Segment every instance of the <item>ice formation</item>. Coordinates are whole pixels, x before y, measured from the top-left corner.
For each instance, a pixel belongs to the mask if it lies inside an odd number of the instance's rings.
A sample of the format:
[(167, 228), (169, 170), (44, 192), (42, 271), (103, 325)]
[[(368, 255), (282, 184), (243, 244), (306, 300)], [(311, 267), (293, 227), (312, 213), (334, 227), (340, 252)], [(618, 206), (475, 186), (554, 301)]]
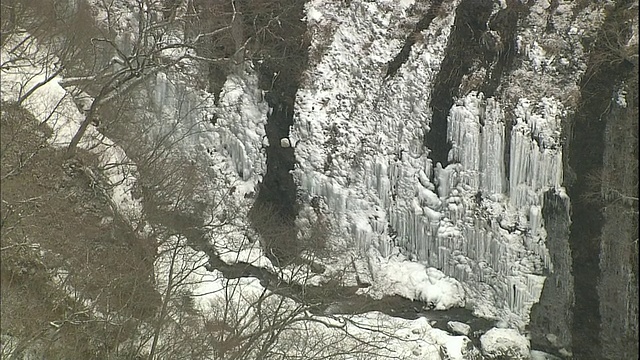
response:
[[(291, 133), (299, 162), (293, 173), (302, 194), (308, 197), (323, 197), (343, 238), (352, 239), (363, 251), (373, 246), (386, 257), (398, 246), (427, 264), (459, 280), (475, 304), (487, 307), (479, 312), (508, 319), (519, 327), (527, 323), (530, 306), (540, 297), (545, 272), (554, 270), (545, 243), (542, 195), (549, 189), (560, 189), (562, 184), (561, 120), (565, 115), (563, 101), (552, 96), (525, 98), (519, 84), (506, 87), (511, 103), (475, 92), (459, 98), (449, 111), (447, 139), (451, 146), (448, 165), (433, 164), (423, 144), (423, 132), (429, 129), (431, 87), (443, 57), (454, 14), (435, 18), (430, 27), (422, 32), (424, 41), (414, 43), (410, 57), (393, 78), (385, 79), (386, 64), (401, 48), (403, 40), (399, 18), (407, 18), (406, 9), (386, 2), (352, 2), (349, 11), (329, 2), (312, 1), (308, 5), (309, 29), (329, 28), (332, 32), (321, 59), (309, 69), (309, 81), (298, 91), (296, 118)], [(537, 47), (529, 32), (518, 38), (520, 51), (528, 51), (523, 69), (532, 74), (555, 63), (534, 51)], [(534, 88), (544, 81), (526, 76)]]
[(400, 261), (382, 261), (373, 275), (374, 283), (368, 294), (374, 297), (390, 294), (396, 294), (412, 300), (419, 300), (438, 310), (444, 310), (453, 307), (465, 307), (465, 296), (464, 291), (459, 281), (447, 276), (442, 272), (434, 268), (428, 268), (418, 262)]

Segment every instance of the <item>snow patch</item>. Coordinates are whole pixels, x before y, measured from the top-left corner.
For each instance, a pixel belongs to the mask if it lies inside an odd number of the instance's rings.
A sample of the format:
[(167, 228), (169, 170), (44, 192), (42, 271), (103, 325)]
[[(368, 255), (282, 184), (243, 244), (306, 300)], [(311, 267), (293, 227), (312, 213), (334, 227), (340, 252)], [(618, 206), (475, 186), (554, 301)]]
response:
[(409, 299), (424, 302), (429, 307), (438, 310), (445, 310), (454, 307), (465, 307), (465, 295), (462, 285), (456, 280), (446, 276), (439, 270), (414, 262), (381, 259), (381, 263), (373, 275), (375, 281), (369, 293), (373, 298), (380, 298), (384, 295), (399, 295)]
[[(87, 93), (80, 94), (77, 104), (71, 94), (72, 88), (67, 90), (59, 84), (64, 80), (59, 76), (54, 77), (49, 81), (45, 83), (47, 77), (53, 70), (49, 64), (58, 62), (54, 57), (38, 66), (37, 60), (17, 67), (6, 67), (2, 69), (2, 87), (3, 101), (17, 101), (19, 96), (25, 93), (24, 89), (29, 89), (42, 83), (22, 104), (33, 116), (41, 122), (45, 122), (52, 128), (54, 136), (48, 140), (52, 146), (60, 148), (67, 147), (85, 119), (85, 114), (81, 112), (87, 110), (93, 100)], [(131, 190), (136, 182), (137, 170), (131, 163), (122, 149), (109, 139), (101, 135), (95, 127), (90, 124), (77, 147), (87, 149), (99, 155), (99, 165), (113, 186), (111, 190), (111, 198), (121, 214), (133, 224), (142, 218), (142, 206), (139, 201), (133, 197)], [(2, 48), (2, 63), (12, 60), (14, 56), (5, 51), (12, 46), (6, 44)], [(36, 42), (30, 53), (34, 58), (40, 56), (39, 47)], [(19, 42), (21, 38), (13, 37), (9, 41)], [(23, 34), (24, 38), (29, 35)]]

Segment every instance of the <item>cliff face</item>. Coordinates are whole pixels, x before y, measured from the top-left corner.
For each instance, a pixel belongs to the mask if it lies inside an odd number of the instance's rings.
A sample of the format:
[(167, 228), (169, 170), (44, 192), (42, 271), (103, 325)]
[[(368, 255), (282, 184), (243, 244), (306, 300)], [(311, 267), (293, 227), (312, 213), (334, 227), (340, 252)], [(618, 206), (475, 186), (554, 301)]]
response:
[[(586, 64), (581, 38), (592, 36), (603, 18), (602, 9), (592, 4), (581, 9), (570, 3), (461, 1), (426, 4), (351, 1), (348, 6), (342, 3), (309, 2), (306, 17), (313, 35), (312, 49), (317, 55), (297, 96), (296, 115), (291, 135), (298, 163), (293, 173), (304, 203), (316, 197), (324, 199), (341, 238), (352, 239), (362, 250), (374, 246), (384, 257), (396, 245), (418, 260), (462, 281), (476, 313), (497, 317), (521, 328), (529, 321), (529, 309), (540, 297), (545, 276), (554, 271), (545, 220), (544, 193), (550, 190), (563, 194), (563, 122), (571, 112), (579, 93), (578, 82)], [(388, 73), (388, 64), (410, 43), (410, 54), (392, 75)], [(436, 12), (427, 27), (417, 32), (416, 24), (427, 14)], [(571, 281), (563, 281), (570, 293)]]
[[(607, 120), (603, 167), (603, 173), (616, 175), (606, 177), (601, 185), (601, 191), (606, 195), (603, 211), (604, 223), (600, 239), (600, 254), (599, 259), (600, 275), (597, 287), (601, 320), (600, 338), (604, 357), (608, 359), (633, 359), (638, 357), (638, 199), (638, 161), (638, 121), (637, 104), (634, 110), (632, 105), (616, 103)], [(632, 87), (628, 95), (629, 102), (638, 104), (637, 89)], [(637, 77), (630, 84), (637, 84)]]
[[(638, 179), (637, 2), (443, 0), (426, 1), (364, 0), (338, 1), (314, 0), (280, 8), (278, 17), (253, 15), (255, 32), (257, 19), (279, 25), (253, 63), (238, 61), (213, 95), (194, 85), (202, 70), (189, 61), (172, 70), (154, 69), (131, 98), (147, 105), (131, 111), (137, 121), (100, 130), (130, 146), (129, 155), (156, 141), (176, 140), (175, 156), (203, 168), (208, 181), (182, 210), (196, 212), (215, 201), (223, 223), (232, 209), (235, 223), (210, 245), (228, 256), (214, 259), (220, 267), (257, 260), (235, 277), (249, 277), (261, 272), (260, 266), (286, 269), (287, 256), (303, 253), (305, 232), (322, 231), (322, 242), (345, 245), (345, 253), (330, 253), (357, 273), (349, 291), (360, 296), (390, 289), (397, 295), (439, 310), (466, 304), (477, 314), (529, 333), (535, 348), (578, 358), (636, 358), (638, 329), (638, 220)], [(119, 52), (104, 50), (99, 59), (107, 69), (133, 53), (135, 18), (127, 0), (116, 10), (129, 18), (113, 31)], [(232, 19), (232, 30), (247, 25), (258, 5), (241, 9), (245, 20)], [(258, 255), (242, 254), (239, 249), (259, 237)], [(237, 54), (252, 35), (233, 34)], [(309, 261), (317, 274), (327, 266)], [(69, 10), (78, 11), (77, 3), (71, 0)]]
[(539, 301), (531, 308), (531, 320), (529, 327), (532, 344), (537, 348), (543, 349), (549, 352), (564, 350), (571, 351), (572, 347), (572, 334), (574, 295), (574, 284), (571, 247), (569, 242), (571, 218), (571, 205), (568, 197), (561, 195), (550, 189), (544, 196), (543, 211), (543, 219), (547, 233), (547, 246), (551, 255), (551, 261), (554, 270), (547, 275)]

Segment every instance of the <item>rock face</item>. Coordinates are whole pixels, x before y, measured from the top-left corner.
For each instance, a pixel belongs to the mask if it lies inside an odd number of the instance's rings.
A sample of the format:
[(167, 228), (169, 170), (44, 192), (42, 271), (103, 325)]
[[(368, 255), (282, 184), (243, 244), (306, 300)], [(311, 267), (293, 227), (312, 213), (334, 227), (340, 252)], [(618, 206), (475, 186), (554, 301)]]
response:
[(550, 190), (544, 195), (543, 218), (548, 238), (553, 240), (546, 243), (551, 255), (551, 261), (554, 265), (553, 272), (547, 276), (539, 302), (532, 307), (529, 327), (532, 345), (548, 351), (556, 351), (560, 349), (570, 350), (572, 346), (571, 336), (573, 320), (572, 308), (574, 303), (574, 299), (571, 250), (569, 242), (570, 210), (571, 205), (568, 197)]
[[(569, 3), (538, 3), (471, 1), (435, 2), (423, 7), (411, 2), (366, 2), (353, 0), (346, 6), (340, 2), (312, 1), (307, 4), (307, 22), (312, 35), (311, 62), (306, 78), (297, 94), (294, 121), (290, 135), (297, 162), (293, 172), (302, 203), (322, 198), (338, 238), (350, 239), (362, 250), (374, 248), (386, 257), (396, 245), (416, 260), (437, 268), (461, 281), (476, 313), (506, 320), (512, 326), (523, 328), (528, 323), (531, 306), (539, 300), (546, 276), (554, 271), (544, 215), (544, 194), (550, 190), (563, 195), (562, 125), (573, 107), (579, 79), (585, 68), (585, 55), (581, 39), (594, 33), (602, 19), (602, 9), (592, 4), (580, 9)], [(406, 41), (408, 35), (416, 37), (416, 24), (428, 14), (436, 14), (420, 32), (419, 41)], [(400, 65), (391, 62), (401, 50), (405, 58), (407, 42), (411, 44), (408, 57)], [(388, 70), (391, 63), (395, 67), (391, 75)]]
[[(605, 144), (604, 173), (617, 174), (606, 179), (602, 191), (610, 191), (610, 197), (604, 210), (605, 223), (602, 232), (600, 259), (600, 280), (598, 284), (599, 308), (602, 319), (601, 337), (604, 359), (627, 359), (638, 358), (638, 215), (637, 186), (638, 180), (637, 161), (634, 165), (627, 157), (619, 155), (626, 152), (637, 160), (638, 156), (638, 113), (617, 103), (606, 126)], [(630, 91), (630, 98), (638, 104), (637, 89)], [(619, 193), (615, 194), (616, 188)]]

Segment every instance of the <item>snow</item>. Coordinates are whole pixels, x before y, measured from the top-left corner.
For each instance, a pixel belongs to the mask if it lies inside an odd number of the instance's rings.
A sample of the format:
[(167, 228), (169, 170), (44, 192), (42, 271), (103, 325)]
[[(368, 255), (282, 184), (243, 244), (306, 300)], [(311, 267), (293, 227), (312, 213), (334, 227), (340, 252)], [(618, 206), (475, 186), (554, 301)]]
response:
[[(347, 325), (348, 331), (355, 336), (364, 337), (384, 345), (385, 346), (374, 354), (368, 354), (367, 358), (380, 360), (391, 358), (416, 359), (447, 359), (458, 360), (467, 359), (473, 348), (469, 339), (465, 336), (453, 336), (441, 330), (430, 327), (427, 319), (421, 318), (414, 320), (405, 320), (392, 317), (376, 312), (361, 315), (347, 318), (351, 321)], [(348, 346), (352, 340), (346, 338), (343, 345)], [(356, 354), (346, 359), (357, 359), (359, 354)], [(365, 329), (377, 329), (369, 332)], [(326, 346), (331, 347), (331, 343)]]
[[(524, 96), (548, 97), (552, 96), (559, 100), (566, 106), (575, 106), (573, 96), (579, 90), (577, 83), (586, 69), (585, 51), (580, 39), (594, 36), (604, 17), (604, 7), (594, 3), (590, 3), (578, 12), (574, 10), (575, 3), (564, 1), (559, 1), (555, 10), (552, 14), (546, 9), (547, 1), (533, 3), (529, 16), (522, 21), (522, 25), (518, 27), (517, 46), (518, 54), (523, 61), (509, 76), (509, 80), (502, 82), (504, 86), (503, 97), (511, 102), (516, 102)], [(553, 24), (554, 31), (545, 31), (550, 20)], [(565, 55), (564, 60), (558, 56)]]
[(531, 360), (560, 360), (560, 358), (556, 356), (540, 351), (536, 350), (535, 350), (531, 350), (530, 354), (531, 356)]
[(373, 275), (374, 283), (368, 294), (375, 298), (380, 298), (384, 295), (390, 294), (399, 295), (412, 300), (419, 300), (438, 310), (444, 310), (454, 307), (465, 307), (465, 296), (464, 289), (458, 281), (445, 275), (439, 270), (416, 262), (404, 261), (395, 261), (381, 258)]
[[(325, 351), (329, 352), (338, 349), (350, 348), (353, 339), (359, 338), (384, 346), (369, 358), (382, 360), (394, 356), (399, 356), (409, 359), (441, 359), (442, 347), (450, 359), (464, 359), (470, 348), (470, 340), (465, 336), (453, 336), (441, 330), (431, 328), (426, 318), (408, 320), (392, 317), (376, 312), (372, 312), (355, 316), (311, 316), (311, 321), (304, 320), (289, 327), (280, 338), (286, 339), (292, 336), (300, 341), (304, 341), (311, 334), (322, 341), (327, 341)], [(192, 293), (195, 304), (209, 319), (214, 319), (221, 314), (220, 309), (230, 305), (237, 314), (248, 314), (242, 318), (245, 330), (254, 325), (250, 321), (254, 300), (263, 293), (264, 289), (256, 278), (242, 278), (234, 280), (225, 280), (219, 271), (205, 271), (206, 255), (190, 248), (181, 239), (173, 238), (162, 246), (163, 255), (156, 263), (159, 291), (166, 290), (172, 266), (174, 279), (181, 278), (181, 282), (174, 292), (188, 290)], [(442, 289), (455, 284), (455, 280), (446, 278), (442, 273), (434, 269), (414, 268), (421, 265), (407, 262), (404, 269), (387, 267), (388, 271), (397, 270), (411, 276), (411, 271), (424, 273), (423, 279), (413, 279), (420, 283), (416, 287), (432, 291), (429, 296), (441, 297), (438, 301), (439, 306), (456, 301), (453, 291), (446, 295)], [(289, 347), (290, 354), (295, 355), (299, 350), (303, 354), (306, 348)], [(338, 329), (346, 324), (344, 330), (352, 335), (344, 339)], [(267, 291), (269, 298), (276, 300), (280, 297)], [(339, 327), (334, 329), (324, 326), (321, 322)], [(182, 280), (183, 275), (188, 272), (188, 276)], [(439, 282), (449, 283), (443, 286)], [(337, 342), (330, 339), (342, 339)], [(384, 277), (390, 274), (379, 274)], [(416, 296), (427, 296), (423, 293)], [(176, 257), (173, 250), (177, 250)], [(427, 283), (432, 284), (430, 289)]]
[(264, 128), (267, 118), (268, 105), (264, 100), (261, 92), (258, 88), (258, 77), (249, 67), (246, 73), (241, 75), (231, 75), (227, 80), (222, 90), (220, 104), (215, 112), (218, 119), (214, 128), (219, 137), (219, 142), (211, 147), (216, 147), (218, 152), (227, 153), (233, 161), (236, 172), (242, 181), (250, 182), (255, 186), (265, 172), (266, 164), (266, 157), (263, 146), (269, 142), (264, 143), (266, 136)]
[(306, 14), (307, 14), (306, 18), (306, 22), (309, 24), (317, 23), (320, 22), (323, 17), (322, 13), (311, 6), (308, 6), (307, 9)]
[(466, 335), (468, 336), (472, 328), (468, 325), (460, 322), (454, 321), (448, 321), (447, 326), (453, 333), (462, 335)]
[(624, 87), (620, 87), (616, 93), (615, 100), (617, 105), (622, 108), (626, 108), (627, 107), (627, 103), (626, 98), (627, 92)]

